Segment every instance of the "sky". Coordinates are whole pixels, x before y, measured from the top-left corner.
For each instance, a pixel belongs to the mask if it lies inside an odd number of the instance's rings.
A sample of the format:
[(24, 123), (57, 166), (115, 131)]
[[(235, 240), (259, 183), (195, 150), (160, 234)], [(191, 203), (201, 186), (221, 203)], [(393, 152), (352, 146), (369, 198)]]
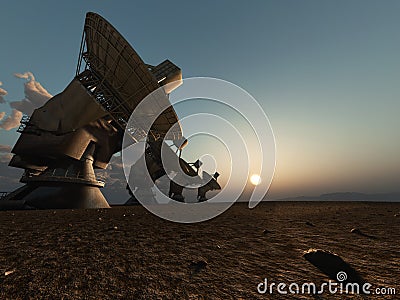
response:
[[(400, 35), (400, 1), (343, 1), (298, 1), (278, 0), (273, 1), (204, 1), (198, 2), (174, 1), (8, 1), (1, 4), (0, 32), (1, 36), (0, 59), (0, 88), (7, 92), (0, 100), (0, 156), (2, 165), (9, 156), (7, 152), (17, 139), (16, 128), (4, 125), (5, 120), (20, 117), (17, 109), (14, 113), (8, 103), (26, 98), (34, 102), (30, 94), (32, 89), (40, 95), (39, 102), (45, 99), (62, 91), (74, 77), (85, 15), (89, 11), (97, 12), (113, 24), (147, 63), (155, 65), (167, 58), (182, 68), (183, 77), (206, 76), (227, 80), (245, 89), (258, 101), (269, 118), (275, 136), (277, 156), (275, 175), (269, 194), (270, 199), (300, 195), (314, 195), (336, 191), (351, 191), (378, 193), (399, 191), (400, 182), (400, 133), (399, 129), (400, 95)], [(35, 83), (24, 90), (26, 79), (16, 78), (13, 73), (33, 72)], [(15, 173), (2, 166), (0, 177), (5, 179)]]

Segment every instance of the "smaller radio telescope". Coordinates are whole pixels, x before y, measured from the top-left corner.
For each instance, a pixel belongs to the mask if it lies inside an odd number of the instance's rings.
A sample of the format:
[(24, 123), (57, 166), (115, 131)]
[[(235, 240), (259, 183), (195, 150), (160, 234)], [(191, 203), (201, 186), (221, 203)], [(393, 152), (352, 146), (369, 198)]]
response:
[[(24, 173), (20, 181), (26, 184), (2, 198), (0, 206), (44, 209), (57, 208), (107, 208), (109, 205), (100, 190), (106, 183), (100, 178), (96, 177), (94, 170), (106, 168), (113, 154), (121, 151), (124, 132), (134, 109), (145, 97), (160, 87), (164, 86), (165, 97), (158, 97), (156, 101), (167, 102), (167, 107), (151, 126), (151, 131), (146, 140), (150, 150), (145, 152), (147, 166), (132, 166), (132, 170), (147, 167), (154, 181), (166, 174), (161, 161), (161, 146), (168, 131), (175, 141), (183, 138), (178, 118), (168, 99), (168, 94), (183, 83), (181, 69), (168, 60), (156, 66), (145, 64), (136, 52), (116, 29), (111, 24), (98, 14), (89, 12), (86, 17), (75, 77), (64, 91), (50, 99), (41, 107), (36, 109), (30, 117), (24, 117), (18, 130), (21, 134), (12, 151), (14, 155), (8, 165), (24, 169)], [(198, 189), (199, 200), (205, 200), (205, 193), (209, 190), (221, 188), (215, 179), (219, 176), (214, 174), (209, 182)], [(183, 201), (182, 186), (171, 181), (169, 195), (174, 199)], [(190, 176), (198, 176), (196, 170), (188, 163), (179, 157), (180, 165), (184, 173)], [(150, 160), (157, 168), (148, 168)], [(132, 137), (132, 143), (137, 142)]]

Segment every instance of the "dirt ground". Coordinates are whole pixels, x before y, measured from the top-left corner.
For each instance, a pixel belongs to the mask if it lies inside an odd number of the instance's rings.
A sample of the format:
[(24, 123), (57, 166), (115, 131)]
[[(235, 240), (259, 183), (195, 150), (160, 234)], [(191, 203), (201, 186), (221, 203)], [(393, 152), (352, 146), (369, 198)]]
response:
[[(302, 253), (311, 248), (318, 248), (335, 252), (355, 269), (372, 285), (371, 291), (377, 287), (395, 288), (400, 294), (400, 203), (330, 202), (267, 202), (250, 211), (244, 203), (235, 205), (222, 215), (212, 220), (196, 224), (178, 224), (163, 220), (151, 214), (140, 206), (124, 207), (96, 210), (0, 211), (0, 299), (268, 299), (281, 297), (276, 290), (273, 295), (257, 293), (257, 285), (266, 278), (271, 282), (295, 283), (313, 282), (318, 285), (330, 279), (304, 258)], [(363, 298), (356, 295), (333, 295), (325, 293), (321, 295), (294, 295), (298, 299), (328, 299)], [(359, 228), (366, 236), (350, 233), (352, 228)], [(367, 299), (381, 299), (382, 296), (370, 295)], [(399, 299), (396, 295), (385, 298)]]

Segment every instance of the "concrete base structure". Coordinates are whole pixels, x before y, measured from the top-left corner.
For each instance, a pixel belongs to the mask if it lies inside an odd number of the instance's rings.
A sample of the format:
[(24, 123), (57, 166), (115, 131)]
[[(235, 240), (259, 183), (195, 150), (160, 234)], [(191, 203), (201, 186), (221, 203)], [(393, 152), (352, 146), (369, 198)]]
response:
[(49, 168), (42, 172), (26, 171), (20, 181), (27, 184), (4, 197), (0, 202), (0, 209), (6, 209), (13, 206), (13, 200), (17, 204), (15, 208), (20, 207), (20, 209), (32, 208), (35, 209), (70, 209), (93, 208), (108, 208), (110, 207), (100, 190), (100, 188), (104, 186), (104, 182), (97, 180), (93, 167), (93, 157), (95, 150), (95, 146), (92, 142), (87, 148), (81, 160), (68, 163), (61, 161), (58, 164), (66, 167)]
[(3, 200), (0, 201), (0, 209), (68, 209), (91, 208), (108, 208), (110, 207), (105, 198), (98, 187), (72, 184), (63, 184), (65, 185), (53, 186), (23, 186), (31, 191), (26, 196), (21, 193), (10, 193), (10, 197), (6, 196)]

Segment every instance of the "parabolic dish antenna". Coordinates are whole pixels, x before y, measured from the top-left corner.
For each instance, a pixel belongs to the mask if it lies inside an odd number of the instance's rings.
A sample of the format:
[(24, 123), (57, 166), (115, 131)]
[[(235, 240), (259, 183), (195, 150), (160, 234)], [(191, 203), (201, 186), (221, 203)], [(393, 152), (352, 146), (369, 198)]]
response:
[[(165, 139), (175, 140), (182, 139), (182, 132), (178, 118), (168, 99), (168, 94), (182, 83), (181, 69), (168, 60), (156, 66), (145, 64), (136, 52), (115, 28), (100, 15), (90, 12), (86, 16), (75, 79), (61, 93), (48, 100), (43, 106), (35, 109), (31, 116), (24, 117), (18, 130), (21, 134), (12, 151), (14, 155), (8, 165), (26, 170), (21, 179), (24, 186), (1, 198), (0, 207), (14, 208), (97, 208), (109, 206), (100, 189), (106, 183), (95, 175), (94, 169), (105, 169), (113, 155), (121, 150), (124, 132), (128, 131), (133, 143), (144, 139), (149, 147), (151, 153), (147, 153), (146, 160), (153, 159), (152, 179), (155, 180), (166, 174), (160, 159), (161, 146)], [(135, 119), (130, 129), (126, 127), (132, 113), (141, 101), (155, 90), (157, 94)], [(183, 186), (170, 184), (176, 198), (180, 199)], [(216, 175), (214, 185), (198, 190), (204, 201), (206, 191), (220, 187), (216, 183)], [(187, 167), (187, 172), (197, 177), (197, 172), (186, 162), (181, 159), (181, 165)], [(167, 107), (152, 123), (152, 116), (158, 116), (158, 107)], [(151, 128), (150, 132), (146, 132), (145, 128)]]
[[(102, 106), (111, 116), (121, 129), (125, 129), (132, 112), (145, 97), (162, 85), (172, 82), (176, 82), (174, 88), (180, 85), (182, 79), (181, 70), (168, 60), (156, 67), (145, 64), (136, 52), (118, 31), (100, 15), (89, 12), (86, 17), (76, 76), (88, 89)], [(152, 126), (152, 133), (156, 137), (163, 137), (174, 124), (178, 122), (178, 117), (171, 105), (160, 115)], [(140, 124), (145, 123), (149, 116), (156, 113), (150, 106), (143, 119), (137, 121), (137, 128), (130, 129), (135, 138), (147, 136), (147, 132), (140, 132), (141, 128)], [(172, 90), (168, 90), (163, 97), (158, 96), (153, 99), (162, 106), (169, 102), (167, 95)], [(178, 129), (173, 132), (171, 139), (179, 139), (182, 135), (180, 126), (174, 126)]]

